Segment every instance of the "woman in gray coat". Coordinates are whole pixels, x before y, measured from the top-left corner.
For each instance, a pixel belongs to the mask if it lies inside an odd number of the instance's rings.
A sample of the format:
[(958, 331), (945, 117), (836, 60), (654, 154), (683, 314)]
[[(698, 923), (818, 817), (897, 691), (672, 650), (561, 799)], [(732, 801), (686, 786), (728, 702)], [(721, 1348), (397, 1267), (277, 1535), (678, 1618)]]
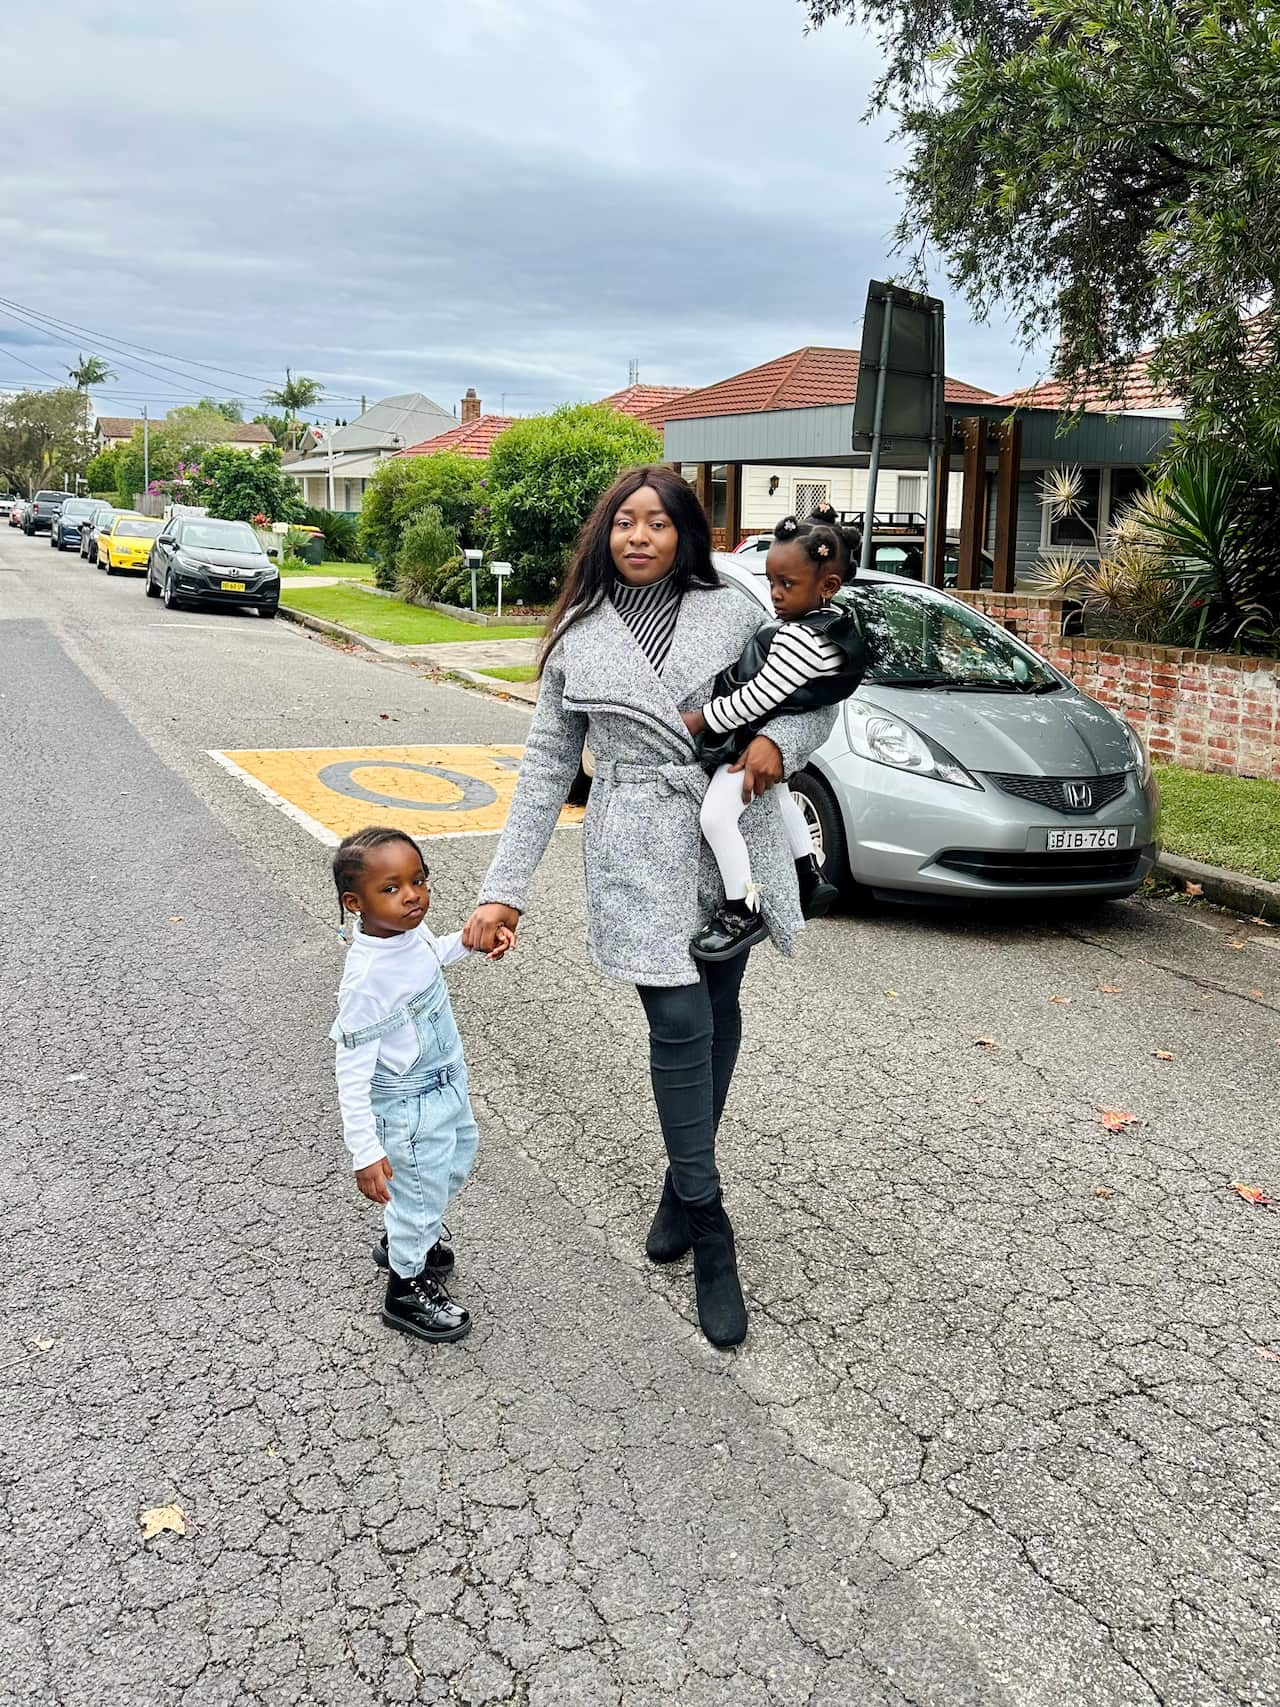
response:
[[(645, 1249), (655, 1261), (675, 1261), (692, 1247), (699, 1321), (716, 1345), (738, 1344), (748, 1328), (731, 1226), (722, 1204), (714, 1141), (741, 1041), (739, 990), (748, 955), (710, 964), (692, 959), (689, 942), (725, 899), (717, 867), (700, 834), (699, 809), (708, 781), (680, 713), (705, 705), (718, 672), (737, 660), (766, 615), (748, 595), (721, 582), (712, 562), (707, 520), (690, 486), (668, 468), (650, 467), (629, 471), (603, 496), (585, 527), (543, 645), (541, 687), (508, 820), (463, 941), (487, 952), (501, 924), (516, 930), (529, 887), (588, 745), (595, 771), (582, 834), (592, 958), (601, 971), (636, 985), (649, 1022), (651, 1078), (670, 1166)], [(803, 925), (794, 864), (771, 788), (803, 764), (831, 731), (837, 708), (775, 717), (739, 759), (745, 798), (756, 797), (741, 821), (771, 938), (786, 953)]]

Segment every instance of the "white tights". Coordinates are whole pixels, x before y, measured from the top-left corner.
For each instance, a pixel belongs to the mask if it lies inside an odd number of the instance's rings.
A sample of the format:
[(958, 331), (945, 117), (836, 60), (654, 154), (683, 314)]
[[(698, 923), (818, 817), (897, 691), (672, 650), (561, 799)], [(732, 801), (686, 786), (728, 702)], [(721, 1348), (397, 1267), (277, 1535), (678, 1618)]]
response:
[[(702, 833), (714, 855), (721, 874), (727, 900), (742, 900), (747, 897), (751, 879), (749, 853), (738, 823), (747, 806), (742, 799), (743, 772), (730, 772), (728, 765), (722, 765), (712, 776), (702, 804), (700, 819)], [(784, 782), (780, 786), (782, 815), (788, 845), (794, 859), (804, 858), (813, 853), (812, 837), (802, 811)]]

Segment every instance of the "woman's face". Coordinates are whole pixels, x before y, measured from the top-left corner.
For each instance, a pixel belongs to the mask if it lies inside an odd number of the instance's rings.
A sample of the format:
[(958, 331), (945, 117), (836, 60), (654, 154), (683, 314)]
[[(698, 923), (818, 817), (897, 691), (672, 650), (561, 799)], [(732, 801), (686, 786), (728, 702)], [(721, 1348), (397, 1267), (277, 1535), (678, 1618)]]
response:
[(662, 579), (673, 567), (679, 543), (678, 533), (655, 490), (645, 485), (623, 502), (615, 513), (610, 536), (611, 553), (616, 572), (623, 581), (634, 586), (648, 585)]

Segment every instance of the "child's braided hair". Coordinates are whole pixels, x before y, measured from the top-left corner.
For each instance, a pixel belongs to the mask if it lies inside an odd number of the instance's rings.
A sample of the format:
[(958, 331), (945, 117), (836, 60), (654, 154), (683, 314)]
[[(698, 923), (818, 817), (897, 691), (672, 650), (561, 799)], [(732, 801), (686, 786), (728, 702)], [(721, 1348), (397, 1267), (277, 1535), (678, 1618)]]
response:
[[(421, 860), (421, 850), (412, 836), (400, 829), (385, 825), (367, 827), (344, 838), (333, 855), (332, 867), (341, 918), (346, 919), (342, 899), (344, 893), (351, 891), (363, 870), (366, 854), (373, 849), (397, 840), (405, 842)], [(423, 871), (429, 873), (429, 868), (423, 858)]]
[(836, 571), (845, 583), (856, 575), (857, 559), (861, 551), (861, 534), (855, 529), (798, 520), (794, 515), (782, 519), (775, 527), (774, 539), (782, 543), (800, 543), (811, 564), (821, 572)]

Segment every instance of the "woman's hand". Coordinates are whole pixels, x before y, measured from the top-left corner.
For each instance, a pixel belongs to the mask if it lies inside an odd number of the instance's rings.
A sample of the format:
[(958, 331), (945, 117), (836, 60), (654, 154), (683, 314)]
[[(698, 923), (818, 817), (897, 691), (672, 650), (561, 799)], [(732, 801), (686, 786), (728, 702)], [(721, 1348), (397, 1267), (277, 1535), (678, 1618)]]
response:
[(385, 1156), (377, 1161), (361, 1169), (355, 1171), (355, 1182), (361, 1193), (372, 1202), (385, 1205), (390, 1202), (390, 1194), (387, 1183), (394, 1175), (391, 1165)]
[(489, 955), (499, 944), (499, 932), (504, 928), (507, 934), (502, 940), (504, 953), (514, 945), (520, 914), (516, 909), (497, 903), (491, 903), (476, 907), (463, 930), (462, 937), (463, 947)]
[(783, 779), (783, 761), (781, 751), (768, 736), (758, 735), (750, 743), (744, 752), (730, 768), (732, 772), (743, 772), (743, 801), (748, 804), (754, 798), (762, 795)]

